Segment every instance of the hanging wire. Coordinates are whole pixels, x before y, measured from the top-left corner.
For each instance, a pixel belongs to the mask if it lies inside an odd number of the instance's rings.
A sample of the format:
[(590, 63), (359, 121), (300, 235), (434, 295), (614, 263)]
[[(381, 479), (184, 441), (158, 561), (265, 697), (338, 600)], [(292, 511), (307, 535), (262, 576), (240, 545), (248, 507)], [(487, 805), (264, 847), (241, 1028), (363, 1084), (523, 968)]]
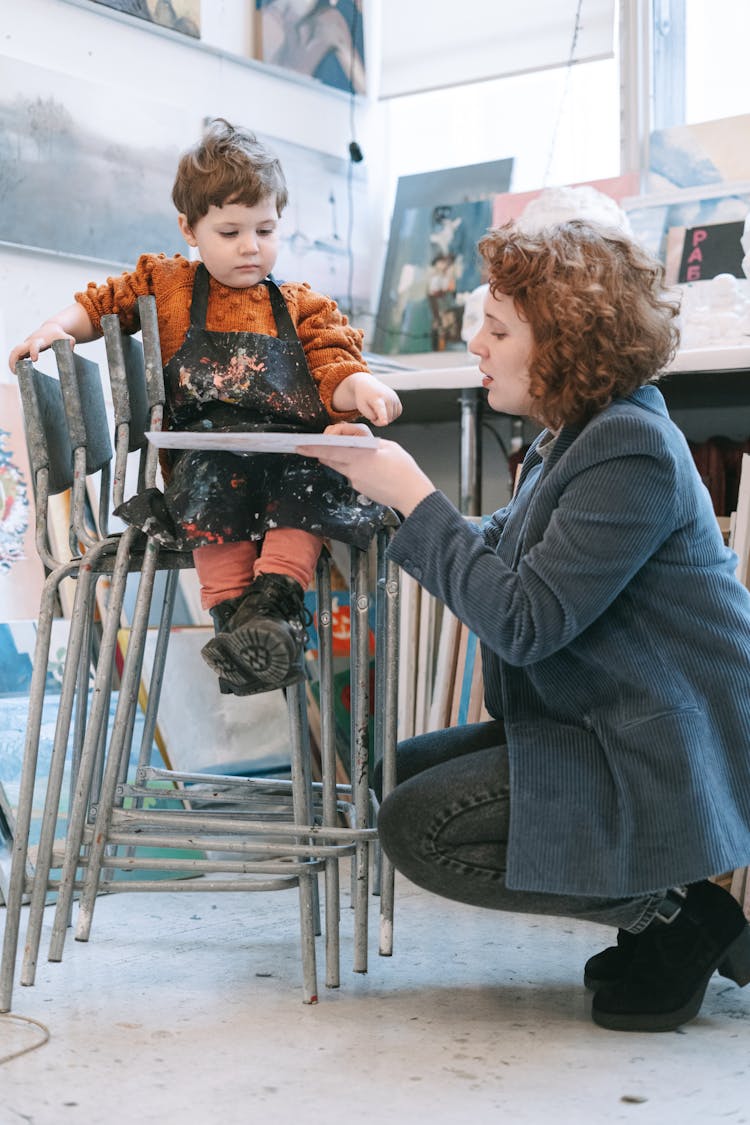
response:
[(581, 15), (583, 0), (578, 0), (576, 9), (572, 39), (565, 70), (565, 75), (562, 93), (558, 103), (558, 112), (551, 139), (546, 166), (542, 181), (542, 188), (547, 187), (552, 164), (555, 153), (559, 131), (563, 114), (568, 98), (571, 75), (581, 24)]
[(356, 0), (352, 0), (350, 20), (350, 60), (348, 77), (350, 90), (349, 108), (350, 112), (350, 128), (349, 161), (347, 171), (347, 190), (348, 218), (346, 242), (346, 251), (348, 271), (346, 296), (347, 302), (346, 314), (352, 320), (354, 310), (353, 287), (354, 262), (353, 243), (354, 217), (354, 195), (353, 186), (354, 164), (362, 160), (362, 153), (356, 141), (355, 118), (356, 98), (354, 84), (354, 70), (356, 54), (356, 33), (358, 9)]

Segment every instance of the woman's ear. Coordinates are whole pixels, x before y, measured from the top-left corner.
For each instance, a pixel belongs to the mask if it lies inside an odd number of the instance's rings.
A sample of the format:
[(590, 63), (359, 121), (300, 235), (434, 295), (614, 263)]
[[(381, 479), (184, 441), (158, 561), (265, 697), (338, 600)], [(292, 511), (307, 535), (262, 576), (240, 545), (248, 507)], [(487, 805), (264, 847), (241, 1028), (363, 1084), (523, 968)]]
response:
[(183, 213), (178, 213), (178, 226), (183, 237), (190, 247), (197, 247), (197, 242), (190, 226), (188, 223), (187, 216)]

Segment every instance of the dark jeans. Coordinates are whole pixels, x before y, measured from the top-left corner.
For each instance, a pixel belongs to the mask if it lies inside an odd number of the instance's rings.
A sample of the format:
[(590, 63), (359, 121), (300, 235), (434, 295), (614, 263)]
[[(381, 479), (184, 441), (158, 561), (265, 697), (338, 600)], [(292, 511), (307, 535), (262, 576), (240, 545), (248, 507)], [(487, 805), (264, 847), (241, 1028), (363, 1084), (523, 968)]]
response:
[[(512, 890), (505, 885), (506, 856), (510, 808), (509, 766), (503, 724), (495, 721), (437, 731), (401, 742), (397, 751), (397, 785), (382, 803), (377, 824), (382, 847), (397, 869), (417, 885), (446, 898), (497, 910), (578, 918), (639, 932), (650, 922), (663, 898), (663, 892), (627, 899), (616, 899)], [(376, 793), (381, 782), (376, 770)]]

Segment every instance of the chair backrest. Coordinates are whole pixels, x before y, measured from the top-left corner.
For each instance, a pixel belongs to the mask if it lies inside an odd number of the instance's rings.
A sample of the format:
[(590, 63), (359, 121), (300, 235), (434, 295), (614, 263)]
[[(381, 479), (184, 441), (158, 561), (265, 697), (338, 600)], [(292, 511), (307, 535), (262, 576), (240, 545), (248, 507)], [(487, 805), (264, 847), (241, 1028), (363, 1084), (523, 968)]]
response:
[[(36, 501), (36, 547), (45, 566), (52, 570), (64, 562), (61, 538), (50, 533), (51, 525), (63, 522), (50, 498), (70, 491), (69, 511), (64, 515), (69, 527), (64, 535), (72, 559), (107, 536), (110, 505), (116, 506), (124, 500), (126, 462), (130, 453), (140, 451), (137, 489), (154, 485), (159, 453), (144, 439), (145, 430), (162, 428), (165, 396), (155, 299), (150, 296), (137, 298), (143, 343), (122, 333), (116, 314), (102, 317), (115, 424), (115, 449), (112, 443), (99, 365), (75, 353), (69, 339), (52, 343), (58, 375), (56, 379), (36, 369), (30, 360), (20, 360), (16, 366)], [(95, 473), (101, 473), (98, 510), (94, 527), (86, 482)]]
[[(74, 459), (60, 382), (35, 368), (30, 360), (21, 360), (15, 365), (24, 417), (24, 425), (35, 498), (36, 524), (36, 548), (45, 566), (53, 571), (65, 560), (57, 558), (52, 548), (49, 532), (49, 499), (72, 488), (74, 476)], [(75, 554), (80, 554), (77, 544)]]
[(150, 296), (138, 297), (138, 308), (141, 327), (142, 343), (123, 333), (117, 314), (106, 314), (101, 321), (105, 343), (114, 411), (115, 433), (115, 453), (113, 487), (114, 506), (118, 506), (124, 499), (126, 469), (129, 454), (138, 451), (142, 454), (139, 466), (138, 490), (152, 484), (157, 463), (144, 436), (147, 430), (161, 427), (165, 396), (155, 299)]
[[(113, 451), (99, 369), (97, 364), (74, 353), (71, 342), (66, 339), (53, 342), (52, 346), (55, 356), (73, 456), (74, 473), (71, 502), (71, 530), (77, 540), (90, 547), (107, 535), (111, 466)], [(99, 494), (98, 517), (98, 531), (87, 518), (87, 478), (98, 472), (102, 473)]]

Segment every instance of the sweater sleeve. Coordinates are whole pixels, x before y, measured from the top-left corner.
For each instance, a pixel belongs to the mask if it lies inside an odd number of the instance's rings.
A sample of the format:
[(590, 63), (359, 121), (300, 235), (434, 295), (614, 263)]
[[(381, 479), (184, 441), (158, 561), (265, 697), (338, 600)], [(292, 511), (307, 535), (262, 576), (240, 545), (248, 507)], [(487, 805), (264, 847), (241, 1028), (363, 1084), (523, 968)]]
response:
[(105, 284), (99, 285), (93, 282), (89, 283), (86, 290), (75, 294), (75, 299), (83, 306), (89, 317), (95, 330), (101, 333), (101, 320), (102, 316), (114, 313), (118, 315), (123, 331), (130, 333), (137, 331), (139, 327), (137, 297), (154, 293), (152, 280), (154, 264), (165, 257), (144, 254), (139, 259), (134, 271), (108, 278)]
[(521, 666), (543, 659), (567, 645), (604, 612), (638, 570), (653, 556), (673, 529), (679, 490), (674, 464), (668, 456), (659, 458), (642, 454), (618, 456), (582, 469), (570, 481), (559, 498), (542, 538), (522, 555), (515, 570), (480, 538), (441, 492), (432, 493), (416, 507), (397, 532), (388, 551), (391, 558), (442, 601), (492, 650), (509, 664)]
[(331, 405), (333, 394), (340, 383), (351, 374), (369, 370), (362, 356), (363, 333), (351, 326), (332, 299), (315, 292), (306, 284), (282, 286), (286, 299), (292, 306), (296, 329), (304, 350), (312, 376), (316, 383), (323, 404), (333, 421), (352, 420), (359, 416), (356, 411), (336, 412)]

